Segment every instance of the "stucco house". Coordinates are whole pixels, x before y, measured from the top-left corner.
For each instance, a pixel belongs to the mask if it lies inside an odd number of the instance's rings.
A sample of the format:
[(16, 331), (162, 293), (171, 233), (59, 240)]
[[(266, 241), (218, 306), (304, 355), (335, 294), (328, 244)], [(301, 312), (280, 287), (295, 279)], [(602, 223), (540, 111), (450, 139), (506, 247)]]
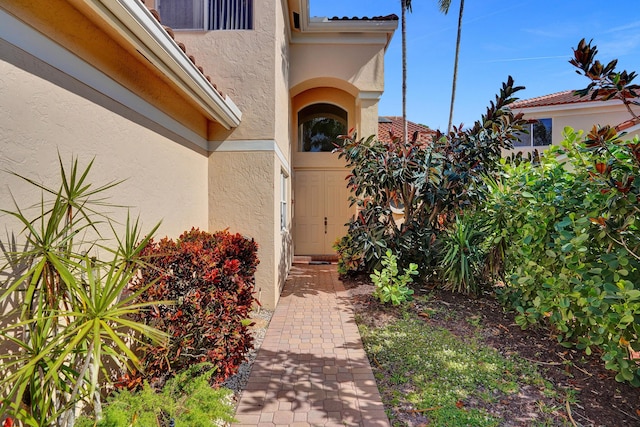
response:
[[(113, 201), (132, 206), (149, 228), (162, 219), (158, 237), (175, 237), (194, 226), (211, 231), (226, 229), (252, 237), (258, 242), (260, 263), (256, 276), (259, 300), (268, 309), (276, 305), (294, 255), (326, 255), (353, 212), (348, 205), (344, 166), (330, 150), (334, 136), (353, 128), (360, 136), (378, 133), (378, 102), (383, 91), (384, 53), (397, 26), (397, 16), (366, 18), (311, 18), (309, 0), (51, 0), (0, 0), (0, 169), (15, 171), (44, 182), (55, 179), (58, 173), (58, 152), (64, 161), (76, 155), (85, 163), (95, 157), (93, 180), (102, 183), (125, 178)], [(3, 173), (0, 182), (1, 208), (11, 208), (10, 191), (21, 200), (40, 197), (11, 175)], [(15, 229), (9, 218), (1, 216), (2, 231)]]
[[(517, 101), (510, 106), (514, 112), (522, 112), (525, 118), (531, 120), (528, 135), (522, 135), (519, 143), (515, 144), (514, 150), (505, 151), (506, 154), (520, 151), (524, 153), (535, 150), (542, 151), (552, 145), (559, 145), (563, 139), (564, 128), (568, 126), (576, 130), (590, 131), (594, 125), (618, 127), (619, 131), (628, 133), (629, 138), (640, 134), (640, 124), (633, 120), (623, 103), (619, 100), (611, 100), (607, 101), (591, 100), (590, 96), (582, 97), (574, 94), (573, 89), (543, 96)], [(640, 108), (636, 108), (637, 113), (640, 113)]]

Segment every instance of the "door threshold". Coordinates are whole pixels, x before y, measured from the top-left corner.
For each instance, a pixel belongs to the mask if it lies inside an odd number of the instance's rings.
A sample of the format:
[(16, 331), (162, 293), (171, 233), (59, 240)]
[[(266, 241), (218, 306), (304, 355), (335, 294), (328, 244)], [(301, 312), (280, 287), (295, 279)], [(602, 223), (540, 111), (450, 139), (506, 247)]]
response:
[(335, 254), (328, 255), (295, 255), (293, 262), (295, 264), (308, 264), (312, 265), (333, 264), (337, 263), (339, 257)]

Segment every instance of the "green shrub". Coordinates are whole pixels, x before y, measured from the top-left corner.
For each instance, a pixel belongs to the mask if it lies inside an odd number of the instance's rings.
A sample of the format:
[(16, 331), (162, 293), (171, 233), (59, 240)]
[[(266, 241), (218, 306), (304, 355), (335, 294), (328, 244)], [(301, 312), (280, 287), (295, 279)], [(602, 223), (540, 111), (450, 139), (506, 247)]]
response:
[[(607, 368), (617, 372), (616, 379), (640, 386), (640, 361), (631, 354), (640, 350), (640, 229), (637, 219), (640, 212), (640, 139), (626, 140), (610, 125), (596, 126), (586, 136), (567, 127), (562, 148), (555, 147), (544, 153), (538, 166), (527, 163), (504, 164), (503, 179), (489, 183), (490, 192), (485, 208), (488, 217), (500, 218), (500, 224), (494, 223), (494, 233), (502, 243), (509, 241), (505, 255), (506, 286), (498, 290), (499, 296), (518, 311), (516, 321), (524, 328), (531, 324), (546, 323), (554, 329), (562, 346), (582, 348), (588, 354), (598, 352)], [(638, 119), (631, 107), (637, 103), (640, 86), (632, 83), (637, 76), (635, 72), (617, 71), (617, 59), (605, 65), (596, 60), (597, 48), (583, 39), (574, 51), (574, 58), (569, 62), (592, 82), (576, 94), (600, 100), (616, 99), (623, 103), (634, 118)]]
[(213, 389), (209, 384), (211, 377), (215, 370), (210, 364), (199, 364), (189, 368), (167, 382), (161, 391), (157, 392), (145, 383), (141, 390), (135, 392), (125, 389), (115, 392), (108, 400), (101, 418), (96, 424), (95, 418), (85, 417), (78, 420), (77, 427), (140, 427), (155, 426), (168, 427), (172, 420), (175, 427), (208, 427), (221, 425), (221, 422), (229, 423), (235, 421), (233, 417), (234, 409), (231, 398), (232, 391), (225, 389)]
[(339, 255), (338, 259), (337, 270), (340, 275), (345, 275), (357, 272), (362, 268), (361, 254), (357, 246), (353, 242), (353, 234), (347, 234), (341, 238), (337, 239), (333, 246), (333, 248)]
[[(504, 172), (499, 191), (492, 192), (486, 207), (488, 214), (508, 219), (501, 224), (503, 236), (509, 243), (506, 253), (507, 286), (497, 289), (499, 297), (518, 311), (516, 322), (524, 328), (532, 324), (542, 323), (551, 326), (564, 346), (575, 346), (589, 353), (598, 352), (608, 368), (618, 372), (616, 379), (640, 385), (640, 364), (630, 358), (630, 350), (640, 350), (639, 334), (640, 330), (640, 291), (635, 287), (640, 281), (640, 260), (622, 244), (616, 243), (615, 231), (606, 229), (608, 221), (616, 222), (616, 203), (630, 203), (619, 198), (612, 201), (610, 192), (598, 178), (598, 165), (609, 162), (606, 157), (615, 153), (614, 149), (605, 153), (599, 153), (585, 146), (580, 133), (566, 128), (563, 148), (554, 147), (542, 155), (538, 166), (527, 163), (515, 165), (504, 164)], [(628, 242), (639, 237), (636, 222), (629, 222), (623, 233)]]
[(408, 285), (413, 282), (413, 278), (410, 276), (419, 274), (417, 270), (418, 268), (416, 264), (411, 263), (408, 268), (404, 268), (404, 274), (400, 275), (397, 263), (397, 257), (389, 250), (387, 250), (382, 260), (382, 264), (384, 268), (380, 271), (376, 270), (370, 276), (376, 288), (373, 295), (383, 303), (391, 302), (394, 305), (398, 305), (411, 299), (414, 292)]

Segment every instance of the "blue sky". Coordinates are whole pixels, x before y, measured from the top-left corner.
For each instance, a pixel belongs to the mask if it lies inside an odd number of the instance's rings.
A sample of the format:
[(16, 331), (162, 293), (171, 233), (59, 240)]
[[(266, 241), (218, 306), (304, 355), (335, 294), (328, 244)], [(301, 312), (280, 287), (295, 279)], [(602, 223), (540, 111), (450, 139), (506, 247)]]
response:
[[(602, 62), (617, 58), (620, 69), (640, 71), (640, 0), (625, 0), (616, 9), (613, 2), (594, 0), (569, 1), (565, 0), (465, 0), (456, 97), (453, 123), (470, 126), (479, 118), (509, 75), (513, 76), (517, 85), (526, 86), (525, 90), (519, 92), (519, 98), (526, 99), (565, 90), (584, 88), (589, 81), (575, 73), (568, 61), (581, 38), (592, 39), (599, 50), (599, 57)], [(459, 5), (459, 0), (453, 0), (449, 14), (445, 16), (439, 11), (436, 0), (413, 0), (413, 13), (407, 13), (408, 85), (407, 112), (408, 120), (445, 130), (448, 120)], [(394, 13), (400, 16), (400, 0), (310, 0), (311, 16), (373, 16)], [(386, 53), (385, 68), (385, 91), (379, 106), (379, 115), (401, 115), (401, 36), (400, 24)]]

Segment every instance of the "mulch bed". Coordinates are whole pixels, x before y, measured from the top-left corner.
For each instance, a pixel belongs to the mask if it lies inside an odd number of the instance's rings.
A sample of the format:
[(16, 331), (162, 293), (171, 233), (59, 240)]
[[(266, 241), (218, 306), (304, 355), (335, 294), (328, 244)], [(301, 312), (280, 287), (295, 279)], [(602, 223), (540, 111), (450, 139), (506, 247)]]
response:
[[(474, 298), (433, 288), (417, 291), (430, 295), (426, 302), (413, 302), (410, 308), (430, 325), (445, 328), (461, 338), (480, 335), (483, 342), (506, 356), (516, 355), (537, 365), (545, 378), (562, 391), (572, 390), (577, 401), (570, 404), (569, 410), (555, 402), (560, 425), (597, 426), (640, 426), (640, 389), (616, 381), (614, 372), (606, 370), (598, 355), (587, 356), (584, 352), (561, 347), (549, 331), (541, 328), (523, 330), (514, 322), (514, 313), (505, 313), (502, 306), (490, 296)], [(352, 295), (352, 302), (361, 320), (371, 326), (380, 326), (400, 315), (397, 308), (381, 305), (369, 294), (357, 292)], [(533, 399), (524, 392), (499, 401), (498, 407), (484, 408), (504, 419), (504, 426), (530, 425), (522, 422), (522, 416), (540, 396)], [(343, 278), (345, 288), (352, 289), (369, 283), (366, 276)], [(398, 414), (398, 419), (407, 419), (407, 414)], [(409, 421), (408, 425), (416, 425)]]

